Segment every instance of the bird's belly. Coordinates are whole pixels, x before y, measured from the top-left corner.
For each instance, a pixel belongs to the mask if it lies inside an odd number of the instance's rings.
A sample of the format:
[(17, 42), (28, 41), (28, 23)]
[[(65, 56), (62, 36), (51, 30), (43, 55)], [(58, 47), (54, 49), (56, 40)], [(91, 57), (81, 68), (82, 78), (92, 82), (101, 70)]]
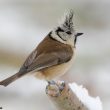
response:
[(41, 79), (43, 79), (50, 80), (60, 76), (66, 73), (72, 65), (73, 61), (74, 58), (72, 58), (69, 62), (61, 64), (56, 66), (50, 67), (41, 71), (36, 74), (37, 77)]

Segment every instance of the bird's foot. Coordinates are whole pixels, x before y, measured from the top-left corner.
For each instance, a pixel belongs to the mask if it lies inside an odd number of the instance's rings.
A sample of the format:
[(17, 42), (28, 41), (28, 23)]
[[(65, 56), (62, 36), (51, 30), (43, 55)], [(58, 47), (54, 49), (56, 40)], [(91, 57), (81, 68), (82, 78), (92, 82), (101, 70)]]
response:
[(65, 82), (63, 81), (56, 81), (56, 82), (52, 80), (47, 82), (49, 83), (48, 84), (46, 88), (46, 94), (50, 95), (51, 96), (55, 97), (59, 96), (62, 91), (63, 90), (65, 86)]

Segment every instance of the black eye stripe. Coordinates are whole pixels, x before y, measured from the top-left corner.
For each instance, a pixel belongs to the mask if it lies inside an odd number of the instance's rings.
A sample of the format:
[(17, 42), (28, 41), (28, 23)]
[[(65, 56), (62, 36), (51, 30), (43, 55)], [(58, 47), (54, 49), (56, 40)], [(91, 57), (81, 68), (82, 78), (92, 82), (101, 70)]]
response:
[[(59, 28), (55, 31), (60, 32), (58, 31), (63, 32), (65, 31), (59, 27), (57, 27)], [(67, 31), (66, 33), (70, 35), (71, 33), (71, 31)]]
[(65, 32), (68, 34), (73, 34), (69, 31)]
[(57, 31), (65, 32), (64, 31), (64, 30), (59, 27), (58, 27)]
[(59, 26), (57, 30), (56, 29), (56, 33), (63, 41), (67, 41), (66, 40), (62, 38), (59, 34), (59, 30), (60, 32), (64, 32), (64, 30), (62, 30)]

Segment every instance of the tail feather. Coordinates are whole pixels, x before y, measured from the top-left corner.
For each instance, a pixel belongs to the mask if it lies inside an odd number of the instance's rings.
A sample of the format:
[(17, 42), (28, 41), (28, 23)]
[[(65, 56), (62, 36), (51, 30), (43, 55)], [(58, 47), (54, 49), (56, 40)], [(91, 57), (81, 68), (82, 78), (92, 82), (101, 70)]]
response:
[(7, 86), (11, 83), (13, 82), (22, 76), (24, 74), (20, 74), (19, 72), (15, 74), (8, 78), (7, 78), (2, 81), (0, 81), (0, 85)]

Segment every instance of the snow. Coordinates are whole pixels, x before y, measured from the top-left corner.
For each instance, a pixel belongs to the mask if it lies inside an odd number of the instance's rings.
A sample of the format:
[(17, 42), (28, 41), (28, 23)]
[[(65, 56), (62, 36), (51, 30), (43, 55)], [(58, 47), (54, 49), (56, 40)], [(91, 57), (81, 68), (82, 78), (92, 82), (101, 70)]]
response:
[(102, 107), (102, 103), (99, 97), (97, 97), (95, 98), (90, 96), (87, 89), (85, 88), (81, 85), (80, 86), (75, 83), (73, 83), (69, 84), (69, 85), (72, 90), (83, 104), (89, 109), (87, 110), (103, 110)]

